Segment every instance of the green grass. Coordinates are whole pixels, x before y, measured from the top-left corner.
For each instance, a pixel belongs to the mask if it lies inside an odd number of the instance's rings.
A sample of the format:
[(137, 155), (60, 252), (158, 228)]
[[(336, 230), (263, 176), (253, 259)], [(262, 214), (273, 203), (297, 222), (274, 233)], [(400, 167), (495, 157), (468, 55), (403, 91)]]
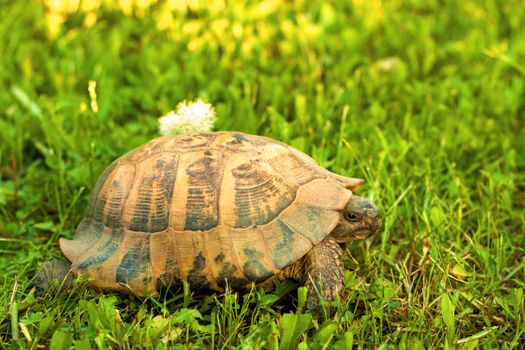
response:
[[(191, 6), (168, 10), (165, 4), (123, 11), (109, 4), (85, 10), (68, 9), (60, 26), (49, 26), (54, 13), (39, 2), (0, 1), (0, 321), (0, 348), (50, 346), (54, 349), (123, 348), (260, 348), (341, 349), (353, 347), (366, 349), (485, 348), (516, 348), (525, 344), (525, 1), (415, 1), (296, 1), (232, 2), (226, 7), (191, 1)], [(112, 293), (99, 294), (78, 285), (71, 294), (38, 300), (25, 290), (34, 270), (43, 262), (60, 256), (58, 237), (70, 237), (81, 218), (93, 185), (106, 166), (114, 159), (157, 135), (157, 117), (174, 108), (180, 100), (202, 97), (214, 104), (218, 115), (217, 130), (237, 130), (274, 137), (309, 153), (322, 165), (338, 173), (367, 179), (359, 194), (371, 197), (385, 214), (383, 231), (366, 241), (348, 244), (345, 255), (347, 298), (341, 301), (333, 318), (304, 311), (304, 291), (287, 282), (268, 295), (256, 290), (245, 296), (230, 293), (195, 299), (190, 292), (166, 298), (144, 300)], [(92, 110), (88, 81), (96, 81), (98, 112)]]

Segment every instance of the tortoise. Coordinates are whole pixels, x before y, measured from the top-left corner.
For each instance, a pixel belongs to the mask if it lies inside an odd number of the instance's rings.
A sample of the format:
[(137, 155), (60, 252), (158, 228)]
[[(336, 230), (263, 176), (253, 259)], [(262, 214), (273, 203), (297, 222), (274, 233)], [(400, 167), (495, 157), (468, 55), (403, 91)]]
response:
[(38, 296), (50, 288), (51, 280), (62, 280), (71, 285), (72, 276), (89, 277), (91, 286), (101, 291), (118, 291), (139, 296), (158, 295), (165, 287), (177, 289), (186, 281), (195, 293), (222, 292), (229, 286), (232, 290), (247, 291), (254, 285), (268, 288), (274, 279), (295, 279), (308, 287), (308, 308), (317, 308), (321, 294), (328, 300), (335, 300), (343, 288), (342, 243), (367, 238), (381, 226), (380, 210), (369, 200), (355, 195), (351, 191), (362, 184), (364, 180), (337, 175), (319, 166), (313, 159), (289, 145), (265, 137), (233, 132), (213, 132), (167, 136), (154, 139), (114, 161), (100, 177), (93, 191), (85, 216), (79, 225), (72, 240), (61, 238), (58, 245), (71, 264), (56, 260), (47, 263), (31, 284)]

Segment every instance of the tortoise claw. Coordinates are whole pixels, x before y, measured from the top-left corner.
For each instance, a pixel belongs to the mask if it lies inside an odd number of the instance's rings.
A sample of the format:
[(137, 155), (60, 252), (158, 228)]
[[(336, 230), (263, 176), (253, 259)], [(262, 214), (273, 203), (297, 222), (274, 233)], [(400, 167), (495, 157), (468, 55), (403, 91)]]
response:
[[(313, 281), (305, 284), (308, 288), (308, 292), (307, 301), (306, 305), (308, 309), (315, 312), (320, 313), (322, 309), (322, 305), (321, 300), (325, 300), (329, 302), (337, 301), (337, 299), (343, 297), (343, 287), (342, 283), (337, 283), (323, 286), (319, 283), (313, 283)], [(330, 313), (332, 313), (332, 309)]]

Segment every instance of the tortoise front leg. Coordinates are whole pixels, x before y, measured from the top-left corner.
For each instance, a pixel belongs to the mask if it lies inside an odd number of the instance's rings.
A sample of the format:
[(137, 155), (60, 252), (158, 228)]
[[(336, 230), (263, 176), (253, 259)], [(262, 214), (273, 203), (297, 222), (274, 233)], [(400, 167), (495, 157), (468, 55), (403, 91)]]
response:
[(44, 294), (57, 295), (60, 291), (69, 289), (73, 282), (73, 276), (71, 272), (71, 265), (65, 261), (59, 260), (53, 260), (48, 262), (47, 262), (38, 270), (38, 274), (34, 277), (31, 283), (29, 284), (28, 289), (35, 288), (34, 295), (38, 297)]
[(342, 295), (344, 284), (344, 269), (342, 261), (343, 251), (337, 242), (328, 236), (321, 242), (310, 250), (303, 259), (303, 284), (308, 287), (307, 307), (311, 310), (318, 309), (320, 304), (319, 300), (321, 296), (330, 301), (335, 301), (337, 297)]

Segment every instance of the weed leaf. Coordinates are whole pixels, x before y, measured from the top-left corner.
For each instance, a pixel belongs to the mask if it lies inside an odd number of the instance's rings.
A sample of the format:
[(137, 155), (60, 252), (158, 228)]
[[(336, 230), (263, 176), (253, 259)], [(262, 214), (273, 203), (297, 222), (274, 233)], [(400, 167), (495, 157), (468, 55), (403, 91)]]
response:
[(455, 330), (455, 308), (447, 293), (442, 295), (441, 305), (442, 309), (441, 311), (443, 319), (449, 335), (449, 339), (454, 336)]
[(312, 319), (311, 314), (295, 314), (287, 313), (282, 316), (281, 323), (281, 343), (280, 349), (285, 350), (294, 349), (301, 336), (308, 328)]
[(72, 339), (72, 334), (60, 331), (56, 331), (53, 335), (51, 339), (50, 348), (50, 350), (68, 350), (70, 347), (72, 343), (73, 337)]

